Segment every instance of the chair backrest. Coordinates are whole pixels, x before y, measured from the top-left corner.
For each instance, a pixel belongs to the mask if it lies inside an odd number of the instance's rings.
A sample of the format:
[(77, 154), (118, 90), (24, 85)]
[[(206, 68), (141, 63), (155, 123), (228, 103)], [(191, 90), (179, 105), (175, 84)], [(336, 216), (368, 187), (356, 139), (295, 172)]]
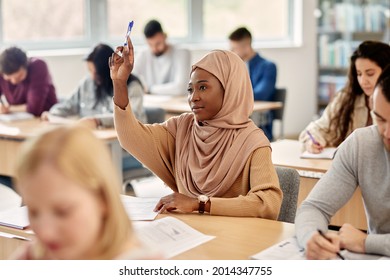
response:
[(149, 107), (144, 109), (147, 117), (147, 123), (151, 124), (156, 123), (161, 123), (165, 121), (165, 110), (161, 108), (155, 107)]
[(297, 209), (297, 205), (299, 190), (300, 180), (300, 176), (297, 170), (291, 168), (281, 167), (276, 167), (276, 171), (278, 175), (280, 185), (283, 193), (283, 197), (282, 204), (278, 220), (285, 222), (294, 223), (296, 213)]
[(274, 96), (274, 101), (282, 102), (283, 105), (282, 108), (273, 110), (273, 114), (274, 120), (279, 120), (280, 122), (280, 133), (279, 138), (283, 139), (284, 137), (284, 120), (283, 122), (285, 104), (286, 98), (286, 92), (287, 92), (285, 88), (278, 88), (280, 89), (276, 89)]

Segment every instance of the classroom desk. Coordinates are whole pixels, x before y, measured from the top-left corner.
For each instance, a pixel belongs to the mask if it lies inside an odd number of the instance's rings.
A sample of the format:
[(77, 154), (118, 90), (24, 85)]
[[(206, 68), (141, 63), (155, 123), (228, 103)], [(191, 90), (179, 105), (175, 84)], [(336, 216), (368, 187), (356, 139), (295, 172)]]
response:
[(295, 228), (294, 224), (258, 218), (230, 217), (193, 214), (168, 214), (181, 220), (200, 232), (208, 235), (217, 236), (214, 239), (174, 257), (173, 259), (209, 259), (220, 260), (225, 259), (229, 260), (244, 259), (249, 259), (251, 255), (255, 254), (285, 239), (295, 235)]
[[(144, 107), (149, 108), (157, 107), (165, 110), (168, 115), (175, 115), (184, 113), (191, 112), (190, 107), (188, 103), (187, 97), (183, 96), (176, 97), (168, 96), (150, 95), (146, 94), (148, 95), (144, 95)], [(276, 109), (280, 109), (283, 105), (281, 102), (254, 101), (254, 112), (262, 112)]]
[[(173, 259), (181, 259), (188, 260), (192, 259), (205, 260), (220, 260), (225, 259), (229, 260), (244, 259), (249, 259), (251, 255), (255, 254), (287, 238), (294, 236), (295, 232), (295, 228), (293, 224), (257, 218), (251, 218), (231, 217), (191, 214), (169, 213), (171, 214), (161, 214), (157, 217), (162, 218), (169, 215), (179, 219), (195, 229), (205, 234), (215, 236), (215, 238), (199, 246), (173, 257)], [(6, 259), (15, 249), (26, 241), (1, 237), (0, 235), (0, 259)], [(32, 236), (24, 231), (0, 226), (0, 231), (15, 234), (26, 237)]]
[[(321, 173), (326, 173), (331, 166), (333, 160), (325, 159), (304, 159), (300, 158), (302, 147), (300, 142), (295, 140), (289, 140), (285, 139), (271, 143), (272, 149), (272, 160), (274, 165), (292, 168), (299, 170), (309, 171)], [(360, 189), (358, 188), (348, 203), (341, 208), (332, 218), (331, 225), (341, 226), (343, 224), (347, 222), (358, 228), (366, 230), (367, 228), (367, 223)], [(301, 176), (300, 188), (298, 198), (298, 206), (304, 200), (313, 188), (319, 179)]]
[[(47, 122), (43, 122), (38, 118), (26, 120), (11, 122), (10, 123), (0, 122), (0, 175), (11, 176), (15, 175), (14, 166), (16, 157), (23, 142), (28, 138), (38, 134), (41, 131), (54, 126), (58, 126), (58, 124), (51, 124)], [(94, 132), (97, 137), (107, 143), (111, 153), (113, 161), (116, 167), (122, 183), (122, 150), (118, 141), (115, 129), (105, 129), (103, 130), (95, 130)]]

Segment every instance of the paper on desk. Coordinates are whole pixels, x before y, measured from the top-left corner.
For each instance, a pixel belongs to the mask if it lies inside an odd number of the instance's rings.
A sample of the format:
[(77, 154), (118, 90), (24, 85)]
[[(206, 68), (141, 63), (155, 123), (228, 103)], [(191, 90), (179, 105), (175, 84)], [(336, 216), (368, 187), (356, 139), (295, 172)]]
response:
[(164, 217), (166, 218), (159, 219), (152, 222), (144, 223), (134, 223), (138, 238), (147, 244), (154, 246), (162, 252), (166, 258), (171, 258), (181, 253), (191, 249), (215, 238), (214, 236), (206, 235), (194, 229), (185, 223), (174, 217)]
[(150, 177), (146, 177), (138, 179), (131, 180), (130, 182), (134, 191), (135, 195), (138, 197), (156, 197), (160, 198), (169, 194), (173, 193), (172, 189), (171, 189), (167, 186), (165, 184), (161, 179), (156, 176), (148, 176)]
[(153, 211), (156, 205), (160, 198), (143, 198), (125, 195), (121, 195), (121, 199), (127, 213), (129, 217), (132, 221), (139, 221), (154, 220), (158, 213)]
[(35, 116), (30, 113), (26, 112), (10, 112), (12, 113), (4, 114), (0, 114), (0, 121), (9, 122), (17, 121), (22, 120), (33, 119), (34, 117)]
[(29, 226), (28, 211), (26, 206), (21, 206), (23, 207), (13, 208), (9, 210), (0, 212), (0, 225), (19, 229), (24, 229), (28, 227)]
[(4, 125), (0, 124), (0, 133), (6, 135), (18, 135), (20, 133), (20, 129), (16, 127), (11, 127)]
[(329, 148), (324, 148), (322, 152), (317, 154), (311, 153), (307, 151), (303, 152), (300, 157), (302, 158), (319, 159), (333, 159), (335, 154), (337, 150), (337, 148), (333, 147), (327, 147)]
[[(306, 260), (304, 249), (302, 249), (298, 246), (297, 237), (291, 237), (264, 250), (256, 254), (251, 256), (251, 259), (266, 260)], [(374, 260), (378, 259), (385, 260), (390, 260), (390, 258), (383, 256), (379, 255), (361, 254), (351, 252), (347, 250), (343, 250), (339, 253), (347, 260)], [(336, 260), (340, 260), (338, 257)]]
[(0, 236), (3, 237), (16, 239), (30, 241), (32, 240), (29, 238), (28, 238), (21, 236), (13, 234), (2, 232), (0, 232)]
[(250, 257), (251, 259), (264, 260), (302, 260), (306, 259), (304, 254), (304, 250), (299, 247), (296, 237), (291, 237), (276, 244)]
[(75, 119), (73, 118), (68, 118), (57, 116), (52, 114), (48, 114), (48, 121), (53, 124), (70, 124), (75, 122)]

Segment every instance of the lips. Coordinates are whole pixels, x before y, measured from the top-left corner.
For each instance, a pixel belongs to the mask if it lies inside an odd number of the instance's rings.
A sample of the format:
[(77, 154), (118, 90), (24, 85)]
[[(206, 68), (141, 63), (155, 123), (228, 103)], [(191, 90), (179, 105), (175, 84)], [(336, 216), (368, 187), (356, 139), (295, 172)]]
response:
[(61, 247), (62, 246), (58, 243), (47, 243), (46, 246), (47, 246), (49, 250), (54, 251), (59, 250)]
[(201, 111), (203, 108), (203, 107), (198, 106), (194, 106), (190, 108), (192, 109), (192, 111), (196, 113), (197, 112)]

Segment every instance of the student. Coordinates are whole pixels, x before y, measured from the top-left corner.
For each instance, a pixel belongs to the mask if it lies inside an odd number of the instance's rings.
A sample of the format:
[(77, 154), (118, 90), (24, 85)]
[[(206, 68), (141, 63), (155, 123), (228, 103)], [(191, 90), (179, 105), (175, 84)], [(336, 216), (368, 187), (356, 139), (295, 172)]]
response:
[[(380, 76), (374, 93), (373, 104), (373, 115), (376, 121), (377, 125), (361, 128), (354, 131), (340, 146), (330, 169), (321, 179), (298, 210), (296, 220), (296, 232), (299, 244), (306, 249), (306, 256), (310, 259), (328, 259), (335, 258), (338, 251), (343, 248), (358, 253), (377, 254), (390, 256), (390, 211), (388, 198), (390, 193), (390, 67), (387, 67)], [(367, 234), (349, 224), (344, 224), (337, 233), (326, 233), (329, 242), (318, 233), (317, 228), (325, 232), (331, 218), (352, 196), (358, 186), (361, 190), (367, 217), (368, 230)]]
[(36, 116), (40, 116), (42, 112), (49, 110), (57, 101), (55, 89), (46, 63), (42, 60), (38, 58), (28, 58), (24, 51), (17, 47), (9, 47), (0, 53), (0, 101), (3, 94), (7, 102), (0, 102), (0, 114), (7, 114), (15, 109), (29, 112)]
[(62, 126), (46, 132), (33, 139), (29, 140), (24, 146), (18, 159), (16, 171), (16, 187), (28, 209), (28, 213), (31, 227), (37, 239), (16, 251), (12, 258), (21, 259), (145, 259), (158, 258), (158, 253), (142, 244), (135, 236), (131, 224), (120, 199), (119, 190), (120, 185), (111, 161), (110, 155), (105, 145), (93, 135), (90, 130), (82, 126)]
[[(300, 134), (299, 139), (304, 145), (304, 149), (312, 153), (320, 153), (324, 147), (337, 147), (349, 135), (357, 128), (364, 127), (372, 124), (372, 119), (370, 115), (370, 99), (372, 96), (376, 82), (383, 69), (390, 64), (390, 46), (384, 43), (372, 41), (366, 41), (361, 43), (351, 56), (348, 78), (348, 82), (344, 88), (335, 97), (326, 108), (321, 118), (309, 124)], [(307, 130), (312, 135), (315, 142), (308, 135)]]
[[(275, 64), (271, 61), (260, 56), (252, 47), (252, 36), (249, 30), (244, 27), (240, 27), (231, 33), (229, 37), (230, 45), (231, 50), (240, 56), (242, 60), (246, 63), (249, 73), (255, 100), (266, 101), (274, 101), (275, 87), (277, 75), (277, 69)], [(272, 129), (273, 117), (272, 112), (265, 113), (253, 113), (252, 118), (263, 130), (269, 140), (273, 139)]]
[(124, 82), (131, 73), (133, 65), (133, 48), (130, 38), (128, 38), (128, 47), (120, 47), (116, 49), (124, 52), (124, 58), (114, 55), (110, 58), (111, 75), (114, 86), (114, 113), (116, 130), (121, 145), (164, 181), (175, 193), (163, 197), (156, 206), (155, 211), (176, 210), (187, 213), (196, 211), (200, 213), (207, 212), (213, 215), (240, 216), (247, 216), (277, 219), (282, 201), (282, 194), (275, 169), (271, 160), (270, 143), (263, 133), (249, 118), (253, 108), (253, 94), (248, 73), (242, 60), (232, 52), (219, 50), (211, 52), (193, 66), (188, 87), (188, 99), (192, 112), (173, 117), (161, 124), (145, 125), (137, 121), (132, 112)]
[[(98, 44), (87, 56), (85, 60), (89, 71), (89, 75), (82, 79), (76, 89), (66, 101), (56, 104), (50, 109), (49, 113), (56, 116), (67, 117), (72, 116), (85, 117), (82, 121), (87, 124), (92, 128), (102, 127), (109, 128), (114, 126), (112, 113), (113, 109), (112, 96), (113, 98), (113, 88), (112, 81), (110, 77), (110, 70), (107, 62), (114, 50), (109, 46), (105, 44)], [(143, 88), (138, 78), (131, 74), (127, 82), (129, 96), (131, 100), (132, 107), (136, 118), (142, 122), (146, 122), (146, 117), (143, 105)], [(48, 120), (48, 113), (46, 112), (42, 115), (42, 119)]]
[(146, 91), (151, 94), (162, 95), (185, 95), (190, 65), (190, 54), (189, 50), (167, 43), (167, 36), (164, 32), (160, 23), (155, 20), (151, 20), (145, 25), (144, 32), (149, 49), (142, 51), (137, 55), (135, 67), (133, 73), (141, 78), (147, 89)]

